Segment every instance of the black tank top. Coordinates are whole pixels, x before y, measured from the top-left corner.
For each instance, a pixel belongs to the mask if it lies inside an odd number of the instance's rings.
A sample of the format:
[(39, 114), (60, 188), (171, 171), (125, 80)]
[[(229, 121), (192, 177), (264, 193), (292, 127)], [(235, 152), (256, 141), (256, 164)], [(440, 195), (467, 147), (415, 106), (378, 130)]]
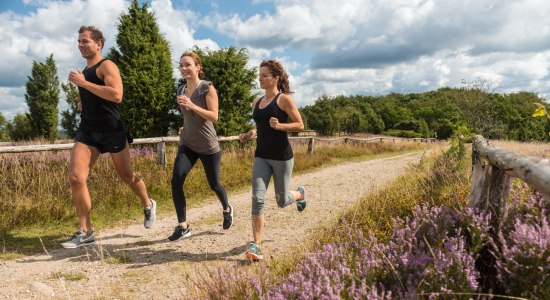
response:
[[(124, 130), (118, 109), (117, 103), (112, 102), (104, 99), (83, 88), (78, 87), (82, 106), (81, 120), (79, 128), (82, 130), (96, 132), (114, 132)], [(84, 76), (87, 81), (100, 85), (105, 85), (104, 81), (98, 78), (96, 72), (97, 68), (107, 59), (103, 59), (92, 67), (86, 67), (83, 71)]]
[(285, 161), (293, 158), (293, 152), (290, 144), (288, 140), (288, 135), (286, 131), (276, 130), (270, 127), (269, 121), (271, 117), (276, 117), (280, 123), (288, 123), (288, 114), (278, 107), (277, 100), (280, 94), (280, 93), (264, 108), (260, 108), (259, 106), (263, 97), (257, 102), (253, 112), (253, 118), (256, 124), (257, 132), (257, 142), (255, 154), (255, 157), (259, 157), (269, 159)]

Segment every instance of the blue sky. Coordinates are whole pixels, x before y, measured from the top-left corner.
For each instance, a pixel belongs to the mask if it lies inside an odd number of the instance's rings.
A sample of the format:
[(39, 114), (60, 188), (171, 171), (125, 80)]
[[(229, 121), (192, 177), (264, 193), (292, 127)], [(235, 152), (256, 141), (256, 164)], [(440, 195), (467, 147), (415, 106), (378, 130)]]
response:
[[(392, 92), (405, 93), (429, 91), (444, 87), (462, 87), (464, 82), (485, 81), (498, 92), (531, 91), (548, 99), (550, 91), (550, 3), (546, 0), (355, 0), (338, 1), (314, 0), (147, 0), (148, 7), (156, 14), (159, 26), (171, 46), (174, 64), (182, 51), (197, 46), (214, 50), (231, 46), (248, 49), (250, 66), (255, 68), (263, 59), (279, 59), (286, 68), (298, 107), (311, 104), (321, 95), (382, 95)], [(118, 16), (127, 10), (130, 0), (0, 0), (0, 112), (9, 120), (16, 114), (28, 112), (25, 102), (25, 83), (31, 71), (33, 61), (43, 62), (53, 52), (61, 80), (66, 81), (68, 72), (84, 65), (76, 44), (79, 25), (97, 25), (107, 37), (106, 50), (114, 44)], [(67, 108), (62, 94), (59, 110)]]

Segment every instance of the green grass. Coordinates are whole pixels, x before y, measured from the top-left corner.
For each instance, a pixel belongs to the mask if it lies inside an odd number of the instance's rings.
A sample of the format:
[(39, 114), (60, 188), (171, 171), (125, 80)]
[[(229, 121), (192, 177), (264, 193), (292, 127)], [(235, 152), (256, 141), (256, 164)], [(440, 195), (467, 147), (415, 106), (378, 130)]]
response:
[(53, 278), (57, 279), (62, 278), (67, 281), (77, 281), (82, 280), (87, 278), (86, 274), (77, 272), (69, 273), (61, 272), (57, 272), (52, 274), (52, 278)]
[[(4, 253), (27, 254), (42, 252), (57, 245), (75, 231), (78, 224), (67, 178), (68, 172), (68, 151), (0, 155), (0, 188), (3, 192), (0, 199), (0, 240), (4, 242)], [(101, 156), (90, 174), (88, 185), (92, 201), (92, 220), (95, 228), (104, 228), (127, 225), (142, 217), (142, 209), (136, 196), (118, 177), (108, 156)], [(433, 144), (385, 142), (381, 143), (339, 144), (316, 144), (314, 155), (308, 155), (306, 146), (294, 146), (295, 159), (294, 174), (308, 172), (318, 168), (351, 160), (363, 160), (398, 154), (433, 147)], [(144, 179), (151, 197), (158, 200), (158, 213), (173, 211), (170, 183), (176, 145), (167, 147), (167, 156), (168, 166), (164, 168), (156, 163), (156, 155), (150, 151), (136, 151), (137, 146), (133, 146), (132, 164), (136, 172)], [(250, 187), (254, 151), (252, 143), (241, 145), (233, 143), (224, 145), (221, 167), (221, 181), (229, 193), (241, 191)], [(188, 206), (192, 208), (200, 205), (215, 194), (209, 189), (202, 167), (199, 161), (189, 175), (184, 187), (188, 200)]]

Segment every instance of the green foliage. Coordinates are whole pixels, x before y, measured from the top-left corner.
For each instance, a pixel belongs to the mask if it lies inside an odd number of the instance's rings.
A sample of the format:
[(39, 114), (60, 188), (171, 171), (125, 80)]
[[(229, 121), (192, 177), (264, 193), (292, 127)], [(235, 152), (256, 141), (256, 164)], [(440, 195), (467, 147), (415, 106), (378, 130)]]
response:
[(32, 75), (28, 77), (26, 85), (26, 92), (25, 97), (29, 112), (28, 119), (32, 129), (30, 132), (31, 138), (45, 138), (51, 141), (55, 140), (57, 136), (58, 116), (59, 90), (59, 80), (57, 74), (57, 68), (52, 54), (47, 58), (45, 63), (40, 63), (33, 60)]
[(325, 136), (330, 136), (335, 134), (339, 129), (339, 125), (336, 119), (336, 109), (332, 102), (332, 99), (327, 96), (322, 96), (317, 100), (316, 100), (314, 105), (305, 107), (301, 109), (301, 113), (307, 118), (308, 122), (308, 128), (314, 130), (319, 134)]
[(8, 123), (3, 114), (0, 111), (0, 141), (7, 141), (9, 140), (9, 136), (8, 129), (7, 130)]
[(80, 113), (79, 102), (80, 102), (79, 93), (76, 85), (75, 85), (70, 82), (65, 83), (67, 84), (62, 83), (62, 88), (66, 96), (66, 101), (70, 107), (61, 113), (62, 118), (61, 121), (61, 125), (65, 130), (67, 134), (70, 138), (75, 138), (76, 134), (79, 124), (79, 117)]
[(250, 122), (252, 110), (251, 104), (255, 96), (250, 91), (255, 88), (255, 79), (257, 75), (257, 69), (250, 69), (247, 67), (248, 57), (246, 49), (237, 49), (233, 47), (217, 50), (203, 50), (196, 47), (192, 50), (200, 56), (202, 62), (205, 74), (205, 80), (211, 81), (214, 85), (218, 93), (219, 105), (219, 120), (215, 125), (218, 135), (223, 136), (228, 136), (237, 135), (248, 130), (252, 127)]
[(133, 0), (127, 13), (122, 13), (119, 18), (118, 31), (116, 41), (119, 49), (111, 48), (107, 57), (117, 64), (120, 70), (124, 86), (124, 98), (120, 106), (122, 117), (132, 135), (140, 137), (162, 136), (166, 134), (176, 118), (173, 112), (176, 110), (174, 80), (169, 44), (160, 32), (154, 13), (148, 9), (145, 3), (140, 7), (137, 0)]
[(392, 136), (404, 138), (420, 138), (421, 136), (421, 134), (412, 130), (394, 129), (389, 129), (391, 130), (384, 131), (383, 134), (390, 136)]
[(32, 129), (31, 124), (29, 120), (28, 115), (24, 114), (17, 114), (12, 121), (7, 124), (6, 128), (8, 132), (10, 139), (14, 141), (18, 141), (29, 140), (33, 137), (31, 135)]
[[(436, 137), (440, 139), (450, 139), (460, 127), (472, 134), (480, 134), (489, 139), (512, 139), (522, 141), (549, 141), (550, 122), (542, 118), (532, 118), (543, 114), (548, 105), (543, 98), (533, 93), (525, 92), (502, 94), (492, 92), (490, 85), (484, 81), (477, 81), (462, 88), (445, 88), (424, 93), (399, 94), (393, 93), (383, 96), (338, 96), (334, 97), (322, 96), (317, 99), (314, 105), (307, 106), (301, 109), (302, 114), (307, 121), (307, 128), (314, 130), (321, 135), (333, 135), (340, 132), (384, 134), (402, 137)], [(535, 115), (532, 115), (536, 105)]]

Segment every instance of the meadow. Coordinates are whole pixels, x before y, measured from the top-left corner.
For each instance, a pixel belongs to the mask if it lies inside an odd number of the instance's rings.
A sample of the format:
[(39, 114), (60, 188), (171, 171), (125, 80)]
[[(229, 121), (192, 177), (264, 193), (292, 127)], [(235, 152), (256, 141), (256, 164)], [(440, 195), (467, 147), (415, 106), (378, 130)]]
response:
[[(468, 207), (471, 169), (471, 150), (462, 142), (454, 141), (452, 146), (443, 154), (426, 159), (418, 165), (411, 167), (406, 174), (378, 193), (364, 198), (358, 206), (351, 209), (334, 224), (297, 252), (290, 254), (283, 260), (272, 260), (263, 264), (252, 265), (244, 273), (241, 267), (237, 273), (229, 267), (208, 269), (195, 284), (202, 297), (210, 299), (550, 299), (550, 245), (549, 204), (539, 195), (519, 180), (515, 180), (511, 191), (509, 214), (497, 238), (490, 235), (495, 229), (489, 225), (488, 216)], [(550, 152), (550, 145), (537, 143), (496, 142), (497, 146), (527, 155), (546, 157)]]
[[(68, 233), (73, 232), (78, 224), (67, 178), (68, 174), (69, 151), (57, 151), (0, 155), (0, 218), (0, 240), (2, 244), (0, 259), (12, 258), (43, 251), (43, 248), (55, 247)], [(142, 210), (138, 199), (126, 185), (119, 180), (108, 156), (101, 156), (91, 173), (88, 182), (92, 203), (92, 219), (95, 227), (106, 228), (134, 223), (142, 218)], [(430, 144), (414, 142), (382, 143), (371, 142), (367, 143), (346, 144), (317, 143), (314, 155), (308, 154), (306, 145), (294, 145), (296, 159), (293, 173), (298, 174), (331, 164), (354, 159), (365, 159), (429, 148)], [(168, 164), (166, 168), (156, 163), (156, 154), (151, 147), (132, 146), (131, 151), (133, 168), (146, 182), (151, 197), (159, 201), (158, 213), (174, 211), (171, 199), (170, 182), (173, 162), (176, 150), (175, 144), (168, 144), (167, 151)], [(230, 194), (250, 187), (254, 147), (253, 143), (241, 144), (233, 142), (223, 143), (223, 153), (221, 169), (222, 182)], [(186, 182), (185, 187), (189, 207), (201, 205), (207, 198), (214, 195), (209, 189), (199, 161)]]

